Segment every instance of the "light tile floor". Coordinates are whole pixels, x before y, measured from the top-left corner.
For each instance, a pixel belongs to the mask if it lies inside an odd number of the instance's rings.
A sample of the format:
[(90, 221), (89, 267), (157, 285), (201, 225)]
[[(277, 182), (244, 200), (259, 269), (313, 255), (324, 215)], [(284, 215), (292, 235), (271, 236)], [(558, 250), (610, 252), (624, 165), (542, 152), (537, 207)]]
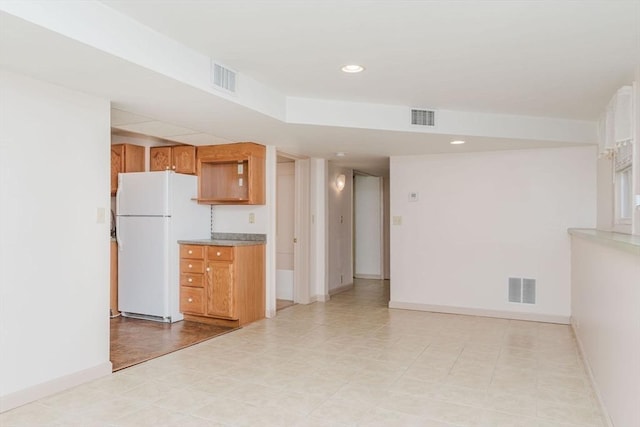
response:
[(334, 296), (329, 302), (295, 306), (279, 312), (276, 318), (257, 322), (242, 329), (186, 349), (153, 360), (0, 415), (0, 426), (228, 426), (380, 426), (585, 427), (606, 425), (583, 367), (571, 328), (563, 325), (387, 309), (389, 282), (359, 280), (353, 290)]

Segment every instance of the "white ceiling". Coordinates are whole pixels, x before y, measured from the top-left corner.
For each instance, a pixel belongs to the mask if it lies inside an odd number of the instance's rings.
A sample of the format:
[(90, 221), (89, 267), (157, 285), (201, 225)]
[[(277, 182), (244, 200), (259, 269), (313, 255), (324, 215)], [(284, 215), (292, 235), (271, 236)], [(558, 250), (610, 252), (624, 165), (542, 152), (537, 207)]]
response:
[[(402, 106), (477, 113), (508, 114), (511, 118), (534, 116), (565, 120), (557, 128), (571, 127), (571, 120), (595, 121), (616, 89), (632, 82), (634, 69), (640, 62), (640, 0), (620, 1), (359, 1), (342, 0), (124, 1), (108, 0), (101, 3), (76, 1), (55, 4), (55, 13), (45, 14), (51, 2), (29, 9), (36, 1), (18, 5), (0, 2), (0, 67), (112, 100), (114, 128), (199, 145), (251, 140), (274, 145), (286, 153), (329, 158), (343, 165), (374, 172), (386, 170), (390, 155), (550, 147), (594, 140), (574, 137), (570, 133), (552, 138), (525, 134), (505, 123), (503, 132), (467, 132), (485, 116), (467, 115), (457, 132), (428, 133), (367, 122), (367, 114), (360, 123), (339, 120), (341, 114), (361, 119), (357, 114), (335, 110), (335, 102), (318, 111), (338, 117), (331, 121), (293, 120), (293, 110), (277, 115), (197, 87), (136, 60), (109, 51), (118, 32), (143, 28), (178, 41), (186, 52), (191, 51), (216, 60), (238, 71), (241, 85), (248, 79), (256, 80), (288, 106), (307, 104), (292, 102), (290, 97), (309, 98), (322, 107), (323, 100), (357, 102), (358, 112)], [(102, 13), (108, 27), (94, 29), (102, 44), (80, 35), (73, 21), (81, 23), (84, 12), (88, 23)], [(162, 49), (132, 38), (126, 42), (151, 57)], [(354, 61), (367, 67), (359, 76), (340, 73), (340, 66)], [(468, 140), (467, 145), (452, 147), (447, 143), (456, 136)], [(119, 28), (111, 25), (112, 13), (125, 14)], [(337, 150), (349, 153), (344, 159), (332, 157)], [(552, 128), (557, 122), (540, 120), (541, 126)], [(499, 125), (503, 116), (495, 115), (492, 120)], [(169, 57), (178, 67), (180, 59)]]

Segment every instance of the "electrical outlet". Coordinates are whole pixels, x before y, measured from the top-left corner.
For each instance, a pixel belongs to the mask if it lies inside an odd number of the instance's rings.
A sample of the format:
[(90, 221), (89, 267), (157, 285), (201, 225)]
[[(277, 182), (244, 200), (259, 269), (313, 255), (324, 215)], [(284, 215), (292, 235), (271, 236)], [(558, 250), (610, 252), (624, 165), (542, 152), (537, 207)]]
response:
[(253, 213), (249, 213), (249, 223), (253, 224), (254, 222), (255, 224), (255, 214)]
[(393, 216), (392, 220), (392, 224), (397, 226), (402, 225), (402, 216)]

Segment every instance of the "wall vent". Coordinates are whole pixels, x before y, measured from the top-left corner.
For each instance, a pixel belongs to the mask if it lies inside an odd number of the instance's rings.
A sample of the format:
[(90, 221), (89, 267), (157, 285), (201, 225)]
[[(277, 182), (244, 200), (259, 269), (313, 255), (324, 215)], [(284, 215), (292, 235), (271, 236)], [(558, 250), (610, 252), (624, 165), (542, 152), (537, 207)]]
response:
[(215, 87), (234, 93), (236, 92), (236, 81), (237, 73), (234, 71), (212, 61), (212, 82)]
[(435, 126), (435, 111), (429, 110), (415, 109), (411, 109), (411, 125), (430, 126)]
[(508, 278), (508, 301), (511, 302), (517, 303), (536, 304), (536, 279), (520, 278)]

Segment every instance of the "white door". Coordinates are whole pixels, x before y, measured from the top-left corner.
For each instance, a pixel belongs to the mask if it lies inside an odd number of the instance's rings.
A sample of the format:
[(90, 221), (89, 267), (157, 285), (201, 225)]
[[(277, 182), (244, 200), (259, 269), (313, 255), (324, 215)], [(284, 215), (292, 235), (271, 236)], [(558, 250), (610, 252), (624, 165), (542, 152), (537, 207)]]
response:
[(355, 260), (354, 275), (358, 278), (383, 279), (383, 232), (382, 215), (383, 211), (382, 192), (382, 182), (381, 177), (356, 175), (354, 185), (354, 198)]
[(168, 272), (168, 253), (167, 238), (170, 218), (165, 217), (118, 217), (117, 229), (119, 250), (118, 259), (118, 308), (121, 312), (148, 316), (169, 317)]

